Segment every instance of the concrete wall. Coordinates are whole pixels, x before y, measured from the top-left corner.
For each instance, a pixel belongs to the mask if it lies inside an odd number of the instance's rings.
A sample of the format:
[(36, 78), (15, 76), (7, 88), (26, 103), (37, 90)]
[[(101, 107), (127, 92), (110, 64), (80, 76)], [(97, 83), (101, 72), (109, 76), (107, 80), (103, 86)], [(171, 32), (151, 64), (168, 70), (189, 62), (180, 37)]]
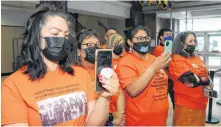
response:
[(125, 19), (115, 19), (109, 18), (107, 19), (108, 21), (107, 22), (109, 27), (114, 28), (116, 29), (119, 34), (123, 35), (124, 34), (123, 31), (125, 28)]
[[(13, 72), (12, 64), (13, 62), (13, 50), (12, 39), (15, 38), (21, 38), (21, 34), (24, 32), (24, 27), (15, 27), (5, 26), (1, 26), (1, 73), (6, 73)], [(17, 52), (15, 49), (15, 53), (18, 53), (19, 51)]]
[(102, 17), (111, 18), (123, 19), (131, 17), (130, 16), (130, 10), (131, 4), (126, 3), (118, 1), (68, 1), (68, 9), (69, 11), (77, 13), (90, 15)]
[(97, 20), (104, 24), (107, 27), (111, 28), (115, 28), (119, 34), (123, 35), (123, 31), (125, 28), (125, 20), (123, 19), (119, 19), (107, 18), (94, 16), (86, 15), (79, 14), (79, 20), (78, 20), (84, 27), (94, 29), (98, 34), (101, 40), (104, 41), (105, 31), (102, 27), (98, 25)]
[(156, 24), (157, 20), (156, 15), (155, 13), (151, 14), (145, 14), (144, 17), (144, 22), (146, 26), (150, 29), (152, 41), (151, 42), (150, 49), (150, 53), (153, 53), (156, 42), (156, 36), (157, 22)]
[(5, 10), (1, 10), (1, 25), (12, 26), (25, 26), (25, 24), (28, 18), (31, 14), (32, 13), (24, 12), (17, 11)]

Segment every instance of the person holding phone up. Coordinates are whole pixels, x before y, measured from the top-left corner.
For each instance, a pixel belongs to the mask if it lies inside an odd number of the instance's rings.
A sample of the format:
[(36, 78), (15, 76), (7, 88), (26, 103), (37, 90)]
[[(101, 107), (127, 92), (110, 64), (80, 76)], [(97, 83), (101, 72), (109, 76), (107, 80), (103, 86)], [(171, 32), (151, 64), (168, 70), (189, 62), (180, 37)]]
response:
[(205, 126), (205, 121), (207, 101), (207, 97), (204, 94), (204, 88), (212, 87), (210, 78), (208, 74), (208, 70), (201, 58), (194, 53), (197, 43), (197, 39), (195, 33), (191, 32), (182, 32), (176, 37), (173, 43), (172, 52), (172, 60), (169, 65), (169, 69), (174, 85), (175, 107), (173, 119), (173, 126)]
[(119, 61), (116, 72), (119, 75), (120, 85), (125, 92), (126, 100), (126, 126), (152, 126), (156, 125), (161, 126), (166, 126), (166, 124), (168, 113), (168, 96), (167, 92), (168, 84), (168, 77), (163, 69), (167, 65), (170, 60), (170, 53), (163, 54), (158, 57), (152, 56), (154, 55), (149, 54), (149, 47), (151, 40), (149, 29), (141, 25), (137, 25), (127, 31), (127, 41), (131, 48), (131, 52), (126, 53), (126, 55)]
[[(98, 38), (98, 35), (91, 29), (84, 29), (77, 34), (78, 45), (80, 64), (81, 62), (82, 67), (86, 69), (89, 73), (91, 77), (92, 82), (94, 83), (95, 81), (95, 54), (96, 50), (101, 48), (101, 44)], [(118, 107), (120, 111), (112, 114), (114, 116), (110, 116), (112, 117), (117, 116), (116, 119), (111, 120), (113, 124), (118, 125), (124, 125), (124, 116), (120, 118), (121, 114), (124, 114), (124, 106), (125, 104), (124, 99), (124, 95), (123, 97), (119, 97), (121, 98), (120, 102), (121, 104), (116, 107)], [(114, 107), (112, 105), (116, 106), (117, 102), (116, 104), (115, 101), (117, 97), (118, 99), (119, 93), (118, 91), (117, 94), (110, 97), (110, 110), (111, 109)], [(114, 74), (115, 76), (116, 74), (113, 70)], [(106, 87), (108, 87), (107, 85)]]
[[(153, 55), (157, 57), (161, 55), (164, 52), (165, 48), (164, 49), (165, 45), (165, 42), (168, 37), (172, 37), (172, 30), (171, 30), (167, 28), (163, 28), (159, 31), (158, 35), (158, 39), (160, 42), (160, 44), (156, 46), (154, 50)], [(168, 77), (168, 92), (170, 96), (173, 106), (173, 108), (175, 107), (174, 100), (173, 82), (171, 76), (169, 72), (168, 67), (167, 67), (163, 69), (165, 70), (164, 71), (167, 73)], [(172, 48), (172, 45), (171, 46)]]

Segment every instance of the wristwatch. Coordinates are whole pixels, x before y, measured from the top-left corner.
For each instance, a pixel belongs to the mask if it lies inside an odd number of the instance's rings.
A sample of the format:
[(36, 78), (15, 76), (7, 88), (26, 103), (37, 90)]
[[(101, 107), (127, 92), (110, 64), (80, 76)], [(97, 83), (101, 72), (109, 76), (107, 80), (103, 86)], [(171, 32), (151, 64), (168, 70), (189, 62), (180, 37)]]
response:
[(114, 122), (113, 121), (114, 118), (112, 113), (109, 113), (109, 117), (108, 121), (110, 122)]

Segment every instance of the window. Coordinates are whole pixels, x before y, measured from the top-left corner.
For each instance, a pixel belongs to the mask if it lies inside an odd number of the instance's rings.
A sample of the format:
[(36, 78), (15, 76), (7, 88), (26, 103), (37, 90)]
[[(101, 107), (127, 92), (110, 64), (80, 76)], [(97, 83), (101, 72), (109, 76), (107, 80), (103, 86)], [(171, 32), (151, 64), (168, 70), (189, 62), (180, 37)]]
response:
[(210, 35), (209, 38), (209, 51), (212, 52), (212, 51), (221, 52), (221, 35)]
[(198, 36), (197, 39), (198, 43), (197, 44), (196, 50), (200, 51), (198, 52), (203, 52), (204, 50), (204, 37), (200, 36)]
[(191, 31), (192, 31), (192, 27), (193, 23), (192, 25), (192, 20), (187, 20), (187, 30), (186, 29), (186, 20), (180, 20), (180, 27), (179, 25), (180, 29), (180, 32), (187, 31)]
[(221, 22), (220, 24), (221, 20), (221, 16), (220, 18), (212, 18), (198, 19), (194, 19), (193, 22), (193, 30), (196, 31), (213, 31), (220, 30), (221, 28)]
[(209, 66), (221, 66), (220, 63), (221, 65), (221, 57), (209, 56), (208, 59), (209, 57), (208, 61), (209, 59), (209, 64), (208, 62)]
[[(217, 18), (212, 18), (196, 19), (191, 20), (193, 19), (191, 19), (187, 20), (187, 30), (192, 31), (214, 31), (221, 30), (221, 17)], [(179, 29), (180, 27), (180, 32), (185, 31), (186, 31), (185, 28), (186, 24), (186, 20), (180, 20), (180, 24)]]

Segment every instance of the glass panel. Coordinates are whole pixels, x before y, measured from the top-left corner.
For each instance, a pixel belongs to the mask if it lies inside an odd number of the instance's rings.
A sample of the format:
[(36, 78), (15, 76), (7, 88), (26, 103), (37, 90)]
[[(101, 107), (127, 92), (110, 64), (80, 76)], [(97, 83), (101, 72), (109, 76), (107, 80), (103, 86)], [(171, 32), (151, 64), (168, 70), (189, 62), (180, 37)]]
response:
[(200, 52), (203, 52), (204, 48), (204, 37), (200, 36), (198, 37), (197, 38), (198, 43), (196, 49), (197, 50)]
[[(213, 84), (214, 82), (214, 88), (212, 88), (218, 92), (218, 94), (221, 94), (220, 92), (221, 92), (220, 88), (221, 90), (221, 84), (220, 86), (221, 82), (221, 77), (219, 76), (215, 76), (214, 79)], [(221, 98), (220, 97), (220, 99), (221, 99)]]
[[(221, 26), (221, 19), (220, 17), (218, 18), (207, 18), (193, 19), (193, 22), (192, 19), (187, 20), (187, 30), (188, 30), (192, 31), (192, 27), (193, 29), (193, 31), (214, 31), (220, 30)], [(179, 29), (180, 27), (180, 32), (185, 31), (186, 31), (185, 28), (186, 25), (185, 20), (180, 20), (180, 24)]]
[(209, 36), (209, 43), (210, 47), (209, 45), (209, 51), (212, 52), (221, 52), (221, 35), (217, 35), (215, 36), (214, 34), (213, 36)]
[(193, 31), (192, 30), (192, 20), (187, 20), (187, 30), (186, 29), (186, 20), (180, 20), (180, 24), (179, 29), (180, 27), (180, 32), (187, 31)]
[(209, 66), (221, 66), (220, 64), (221, 62), (221, 57), (209, 56), (208, 59), (209, 57), (208, 61), (209, 59), (208, 63), (209, 61)]
[(220, 30), (221, 26), (221, 18), (203, 18), (201, 19), (194, 19), (193, 22), (193, 30), (196, 31), (213, 31)]
[(173, 40), (175, 40), (175, 39), (178, 34), (179, 33), (173, 33), (173, 38), (172, 36)]

